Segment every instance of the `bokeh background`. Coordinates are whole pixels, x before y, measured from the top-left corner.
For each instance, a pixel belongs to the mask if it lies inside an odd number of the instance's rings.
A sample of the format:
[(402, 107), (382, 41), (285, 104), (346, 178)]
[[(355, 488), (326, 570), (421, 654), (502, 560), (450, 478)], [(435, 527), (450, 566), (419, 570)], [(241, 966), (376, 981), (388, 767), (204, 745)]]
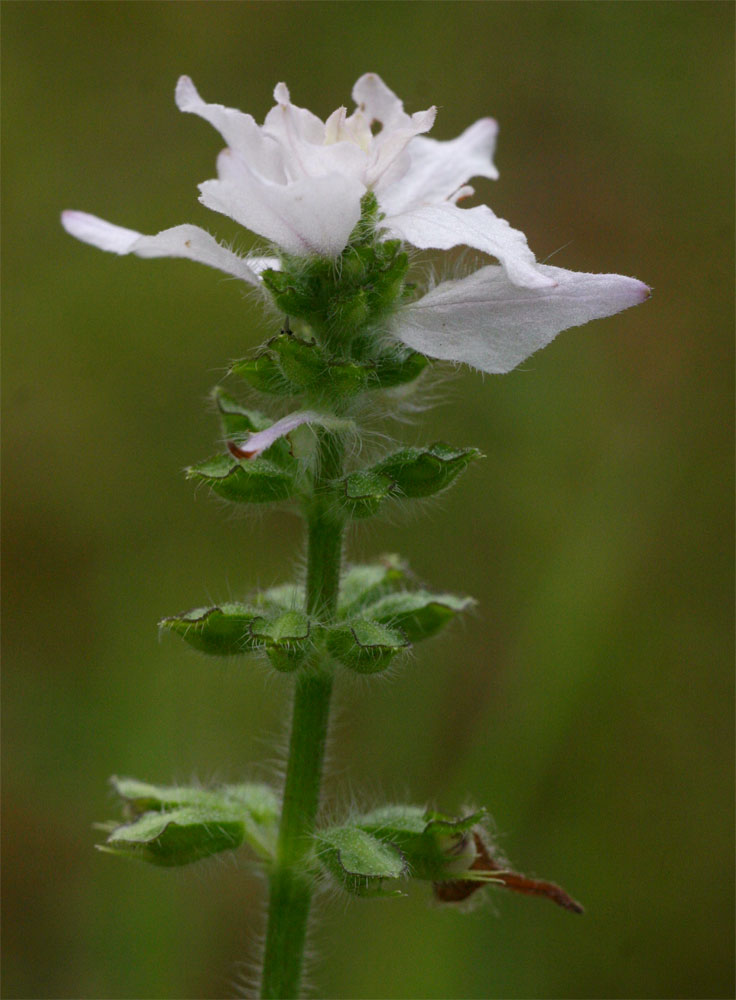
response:
[(520, 869), (558, 880), (587, 905), (582, 919), (542, 902), (488, 890), (486, 903), (468, 916), (431, 907), (420, 890), (399, 901), (323, 901), (311, 979), (317, 995), (350, 998), (733, 997), (731, 526), (733, 7), (730, 3), (18, 3), (4, 3), (4, 554), (5, 560), (4, 995), (9, 998), (219, 998), (238, 992), (262, 926), (264, 887), (243, 859), (164, 873), (96, 853), (92, 823), (115, 815), (105, 781), (112, 772), (155, 781), (234, 780), (271, 775), (281, 745), (289, 684), (251, 663), (215, 665), (156, 635), (159, 617), (285, 579), (302, 550), (298, 522), (286, 512), (250, 517), (193, 492), (180, 469), (214, 451), (215, 421), (203, 403), (226, 365), (272, 333), (273, 326), (234, 281), (190, 262), (116, 259), (71, 240), (57, 224), (61, 208), (80, 208), (147, 233), (190, 220), (247, 249), (251, 237), (197, 204), (195, 183), (211, 176), (220, 138), (203, 122), (176, 112), (172, 92), (179, 73), (191, 74), (205, 97), (264, 116), (276, 81), (287, 80), (295, 101), (324, 115), (345, 102), (359, 74), (377, 70), (414, 111), (438, 103), (437, 138), (451, 138), (476, 118), (492, 113), (500, 121), (499, 182), (479, 182), (479, 197), (526, 234), (538, 257), (569, 268), (634, 274), (655, 288), (646, 306), (568, 333), (509, 377), (492, 378), (465, 371), (444, 387), (436, 407), (396, 433), (412, 443), (440, 438), (481, 447), (489, 457), (438, 503), (362, 529), (350, 541), (353, 558), (399, 550), (424, 580), (478, 597), (480, 614), (428, 646), (389, 681), (341, 686), (328, 799), (333, 816), (352, 805), (406, 798), (454, 810), (469, 801), (490, 806), (504, 850)]

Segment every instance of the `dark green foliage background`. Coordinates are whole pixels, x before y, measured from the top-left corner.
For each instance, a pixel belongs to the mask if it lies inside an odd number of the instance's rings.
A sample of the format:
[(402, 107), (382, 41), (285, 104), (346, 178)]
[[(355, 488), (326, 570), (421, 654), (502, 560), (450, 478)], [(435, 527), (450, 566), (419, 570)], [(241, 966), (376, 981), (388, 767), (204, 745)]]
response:
[(211, 663), (155, 631), (159, 617), (282, 580), (302, 551), (298, 523), (288, 514), (234, 515), (183, 480), (181, 468), (212, 453), (217, 424), (202, 403), (227, 363), (275, 331), (237, 283), (189, 262), (117, 259), (72, 241), (57, 224), (61, 208), (80, 208), (148, 233), (190, 220), (246, 248), (250, 237), (197, 204), (195, 183), (212, 176), (220, 139), (206, 124), (176, 111), (172, 92), (179, 73), (190, 73), (206, 98), (265, 115), (274, 83), (285, 79), (295, 101), (325, 116), (348, 97), (357, 75), (375, 69), (413, 110), (440, 105), (434, 136), (448, 138), (485, 113), (500, 120), (499, 182), (479, 182), (479, 196), (526, 234), (536, 254), (564, 267), (635, 275), (654, 286), (654, 299), (639, 309), (568, 333), (509, 377), (461, 373), (433, 410), (397, 433), (411, 445), (439, 438), (481, 448), (488, 455), (440, 502), (355, 531), (355, 556), (399, 549), (428, 583), (477, 596), (480, 615), (425, 648), (391, 680), (341, 684), (327, 811), (405, 798), (453, 810), (469, 802), (491, 807), (504, 849), (520, 869), (558, 880), (588, 907), (580, 919), (540, 901), (487, 892), (487, 904), (469, 916), (428, 907), (423, 892), (398, 901), (325, 901), (312, 977), (319, 995), (359, 998), (725, 997), (733, 995), (731, 529), (733, 6), (728, 3), (9, 3), (4, 4), (4, 552), (5, 562), (4, 995), (9, 998), (211, 998), (231, 995), (262, 924), (263, 885), (243, 864), (227, 861), (187, 872), (156, 871), (94, 853), (92, 823), (114, 812), (105, 782), (111, 772), (156, 781), (259, 779), (273, 770), (290, 681), (249, 665)]

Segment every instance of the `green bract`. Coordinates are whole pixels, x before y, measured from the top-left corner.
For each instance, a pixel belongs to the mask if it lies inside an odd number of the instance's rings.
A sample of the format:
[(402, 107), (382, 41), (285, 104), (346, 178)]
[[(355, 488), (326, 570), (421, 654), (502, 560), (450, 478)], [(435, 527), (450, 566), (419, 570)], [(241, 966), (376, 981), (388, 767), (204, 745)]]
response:
[(393, 658), (410, 644), (432, 637), (456, 615), (475, 607), (474, 599), (445, 593), (435, 594), (424, 589), (406, 590), (411, 581), (408, 567), (397, 555), (386, 555), (378, 563), (353, 566), (345, 572), (340, 589), (335, 623), (327, 626), (310, 618), (303, 610), (306, 598), (304, 586), (293, 583), (281, 585), (251, 596), (247, 603), (228, 603), (208, 608), (200, 608), (164, 619), (159, 626), (178, 635), (195, 648), (210, 655), (239, 655), (260, 650), (265, 651), (274, 667), (283, 672), (291, 672), (303, 664), (310, 651), (323, 643), (333, 658), (356, 672), (375, 673), (384, 670)]

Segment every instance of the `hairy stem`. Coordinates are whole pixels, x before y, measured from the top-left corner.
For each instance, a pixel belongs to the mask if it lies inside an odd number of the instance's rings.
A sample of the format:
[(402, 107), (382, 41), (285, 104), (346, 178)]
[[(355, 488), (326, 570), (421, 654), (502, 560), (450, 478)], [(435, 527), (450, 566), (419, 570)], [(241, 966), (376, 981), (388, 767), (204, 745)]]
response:
[[(311, 835), (318, 810), (333, 680), (331, 670), (318, 654), (296, 675), (290, 742), (276, 859), (269, 876), (269, 911), (261, 990), (261, 997), (276, 1000), (299, 997), (307, 928), (313, 885), (307, 866)], [(335, 436), (323, 432), (320, 442), (317, 470), (312, 498), (307, 506), (308, 549), (306, 611), (328, 623), (335, 615), (340, 576), (344, 517), (336, 510), (329, 486), (342, 472), (342, 445)]]

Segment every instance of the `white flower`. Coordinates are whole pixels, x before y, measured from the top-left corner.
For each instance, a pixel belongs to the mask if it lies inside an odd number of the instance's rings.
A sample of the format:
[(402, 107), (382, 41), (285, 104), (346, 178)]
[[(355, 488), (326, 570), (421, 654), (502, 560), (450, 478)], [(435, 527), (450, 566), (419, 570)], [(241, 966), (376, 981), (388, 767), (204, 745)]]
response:
[[(287, 87), (280, 82), (274, 92), (276, 103), (260, 127), (249, 114), (203, 101), (188, 76), (180, 78), (175, 92), (179, 110), (197, 114), (215, 126), (228, 144), (217, 159), (217, 178), (199, 185), (202, 204), (229, 217), (290, 254), (339, 256), (360, 216), (362, 196), (372, 190), (383, 214), (381, 229), (419, 249), (447, 249), (466, 245), (496, 258), (502, 266), (486, 266), (465, 279), (443, 282), (422, 298), (398, 311), (392, 331), (400, 341), (430, 356), (468, 363), (487, 372), (507, 372), (566, 328), (612, 314), (646, 299), (650, 290), (639, 281), (622, 276), (578, 273), (538, 264), (524, 236), (484, 205), (463, 210), (457, 203), (474, 191), (466, 182), (473, 177), (498, 177), (492, 158), (498, 126), (491, 118), (480, 119), (454, 140), (442, 142), (425, 137), (435, 121), (435, 108), (407, 115), (399, 98), (374, 74), (364, 74), (355, 85), (352, 96), (358, 108), (349, 116), (342, 106), (323, 122), (309, 111), (292, 105)], [(62, 223), (69, 233), (99, 248), (121, 254), (186, 257), (207, 264), (255, 285), (260, 270), (277, 264), (274, 258), (242, 259), (196, 226), (182, 225), (149, 237), (79, 212), (63, 212)]]

